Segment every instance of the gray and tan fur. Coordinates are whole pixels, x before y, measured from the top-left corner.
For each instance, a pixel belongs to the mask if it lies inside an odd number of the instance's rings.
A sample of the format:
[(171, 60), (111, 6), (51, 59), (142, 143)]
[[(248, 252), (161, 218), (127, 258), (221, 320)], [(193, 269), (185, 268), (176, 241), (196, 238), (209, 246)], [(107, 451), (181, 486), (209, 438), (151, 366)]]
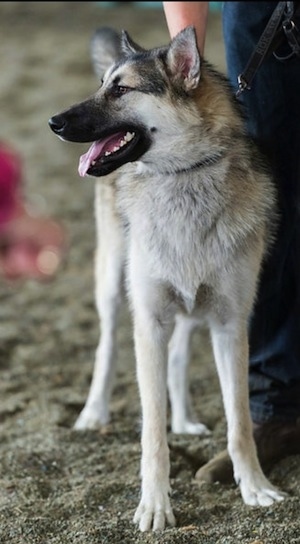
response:
[(190, 27), (180, 33), (165, 47), (144, 51), (123, 33), (121, 59), (106, 71), (102, 85), (94, 96), (53, 117), (49, 122), (53, 131), (63, 139), (70, 141), (95, 142), (81, 161), (80, 175), (104, 176), (122, 167), (116, 179), (116, 207), (127, 228), (126, 275), (128, 294), (132, 310), (137, 373), (142, 409), (141, 499), (134, 518), (141, 530), (163, 529), (166, 524), (174, 525), (175, 521), (170, 502), (169, 457), (166, 430), (168, 344), (172, 333), (176, 314), (202, 321), (208, 326), (220, 382), (227, 424), (228, 450), (233, 463), (234, 476), (246, 504), (266, 506), (283, 499), (283, 494), (270, 483), (261, 470), (253, 438), (248, 395), (248, 323), (253, 307), (261, 265), (267, 250), (271, 226), (275, 220), (275, 196), (271, 177), (256, 146), (245, 134), (244, 121), (227, 81), (199, 56), (194, 29)]

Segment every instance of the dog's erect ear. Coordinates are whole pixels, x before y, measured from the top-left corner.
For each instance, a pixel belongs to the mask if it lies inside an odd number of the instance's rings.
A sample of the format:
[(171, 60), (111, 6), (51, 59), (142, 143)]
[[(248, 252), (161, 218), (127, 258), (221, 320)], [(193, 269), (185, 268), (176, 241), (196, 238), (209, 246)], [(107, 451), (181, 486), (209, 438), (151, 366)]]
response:
[(167, 62), (174, 81), (178, 81), (187, 92), (197, 87), (200, 79), (200, 54), (197, 47), (197, 41), (194, 27), (189, 26), (178, 34), (171, 42), (167, 54)]
[(122, 30), (122, 40), (121, 42), (122, 50), (125, 56), (132, 55), (132, 54), (145, 51), (143, 48), (134, 42), (125, 30)]
[(91, 57), (94, 70), (100, 82), (101, 81), (106, 70), (121, 57), (122, 53), (121, 48), (121, 34), (112, 28), (108, 27), (99, 27), (94, 33), (91, 39), (90, 46)]

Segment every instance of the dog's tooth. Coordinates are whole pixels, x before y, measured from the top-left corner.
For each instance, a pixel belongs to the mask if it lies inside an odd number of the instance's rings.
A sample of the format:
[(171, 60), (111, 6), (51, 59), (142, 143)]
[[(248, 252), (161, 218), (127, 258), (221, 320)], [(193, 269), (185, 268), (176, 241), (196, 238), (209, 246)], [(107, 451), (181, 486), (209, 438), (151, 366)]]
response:
[[(120, 148), (124, 146), (128, 143), (134, 138), (135, 134), (133, 133), (127, 132), (123, 140), (120, 141), (119, 145), (114, 147), (112, 151), (106, 151), (104, 155), (107, 156), (111, 155), (112, 153), (117, 152)], [(92, 164), (94, 164), (93, 162)]]
[(127, 142), (131, 141), (134, 137), (134, 133), (127, 132), (125, 136), (124, 140)]

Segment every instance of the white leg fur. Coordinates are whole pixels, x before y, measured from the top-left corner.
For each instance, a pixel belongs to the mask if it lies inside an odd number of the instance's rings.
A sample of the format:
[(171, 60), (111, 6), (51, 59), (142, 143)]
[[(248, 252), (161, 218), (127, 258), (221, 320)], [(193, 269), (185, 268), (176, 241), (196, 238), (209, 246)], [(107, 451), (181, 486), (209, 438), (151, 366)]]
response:
[(101, 331), (100, 339), (96, 352), (92, 381), (86, 403), (75, 424), (75, 429), (79, 430), (88, 429), (95, 429), (109, 422), (109, 403), (115, 374), (116, 362), (116, 338), (118, 313), (121, 300), (123, 267), (124, 263), (124, 244), (122, 227), (119, 217), (115, 211), (114, 194), (114, 187), (108, 183), (104, 185), (101, 181), (96, 184), (95, 215), (96, 213), (97, 245), (95, 259), (95, 282), (96, 304), (100, 321)]
[(178, 314), (175, 321), (175, 327), (169, 345), (168, 370), (168, 387), (171, 406), (171, 428), (173, 433), (183, 433), (201, 435), (210, 435), (211, 433), (205, 425), (197, 422), (193, 416), (192, 407), (189, 391), (188, 376), (188, 368), (190, 357), (191, 339), (193, 331), (199, 326), (199, 321), (195, 318)]
[(231, 325), (217, 328), (211, 327), (213, 349), (221, 386), (228, 429), (228, 451), (232, 460), (235, 480), (239, 484), (242, 497), (245, 503), (249, 505), (267, 506), (284, 498), (284, 494), (278, 491), (268, 480), (263, 473), (258, 460), (252, 432), (252, 428), (248, 397), (248, 348), (247, 325), (242, 326), (238, 323), (231, 323)]
[[(141, 475), (142, 482), (141, 491), (141, 500), (134, 517), (134, 522), (139, 524), (140, 531), (155, 530), (163, 530), (166, 524), (174, 525), (175, 521), (170, 504), (169, 494), (170, 490), (169, 475), (170, 466), (166, 427), (167, 397), (167, 349), (174, 318), (167, 296), (163, 288), (159, 289), (146, 279), (143, 273), (139, 274), (136, 270), (142, 266), (136, 261), (134, 267), (131, 267), (131, 273), (130, 284), (134, 316), (134, 333), (137, 374), (142, 410), (142, 442)], [(167, 307), (169, 307), (169, 315), (165, 316)]]

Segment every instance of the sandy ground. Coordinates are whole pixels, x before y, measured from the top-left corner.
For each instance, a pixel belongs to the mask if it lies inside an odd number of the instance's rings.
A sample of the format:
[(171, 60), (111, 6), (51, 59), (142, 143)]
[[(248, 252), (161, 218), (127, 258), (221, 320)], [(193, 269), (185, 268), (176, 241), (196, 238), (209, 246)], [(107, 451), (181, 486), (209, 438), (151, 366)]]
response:
[[(264, 509), (245, 507), (235, 485), (196, 485), (193, 480), (196, 469), (225, 445), (225, 425), (219, 387), (206, 334), (195, 334), (190, 375), (197, 414), (213, 431), (211, 439), (168, 434), (171, 454), (172, 501), (179, 525), (160, 534), (140, 534), (131, 521), (139, 499), (140, 407), (135, 377), (130, 322), (126, 303), (123, 308), (119, 337), (119, 366), (111, 406), (113, 423), (103, 431), (75, 432), (72, 427), (84, 402), (90, 382), (95, 350), (99, 335), (99, 325), (94, 302), (93, 264), (95, 240), (93, 201), (93, 180), (81, 180), (77, 173), (78, 156), (87, 149), (79, 145), (63, 143), (51, 133), (46, 122), (51, 115), (97, 90), (89, 59), (89, 39), (96, 26), (108, 24), (118, 29), (126, 28), (141, 45), (152, 46), (167, 43), (168, 35), (161, 9), (141, 9), (126, 3), (121, 7), (106, 10), (91, 2), (0, 2), (0, 28), (1, 44), (0, 69), (1, 137), (12, 144), (23, 155), (27, 198), (42, 211), (64, 222), (70, 236), (70, 249), (55, 281), (44, 286), (33, 281), (13, 287), (0, 283), (0, 385), (1, 393), (0, 416), (0, 544), (113, 544), (118, 543), (263, 544), (300, 543), (299, 502), (300, 458), (294, 455), (276, 466), (270, 474), (271, 480), (290, 494), (283, 503)], [(212, 14), (207, 44), (207, 58), (224, 70), (224, 62), (219, 14)]]

